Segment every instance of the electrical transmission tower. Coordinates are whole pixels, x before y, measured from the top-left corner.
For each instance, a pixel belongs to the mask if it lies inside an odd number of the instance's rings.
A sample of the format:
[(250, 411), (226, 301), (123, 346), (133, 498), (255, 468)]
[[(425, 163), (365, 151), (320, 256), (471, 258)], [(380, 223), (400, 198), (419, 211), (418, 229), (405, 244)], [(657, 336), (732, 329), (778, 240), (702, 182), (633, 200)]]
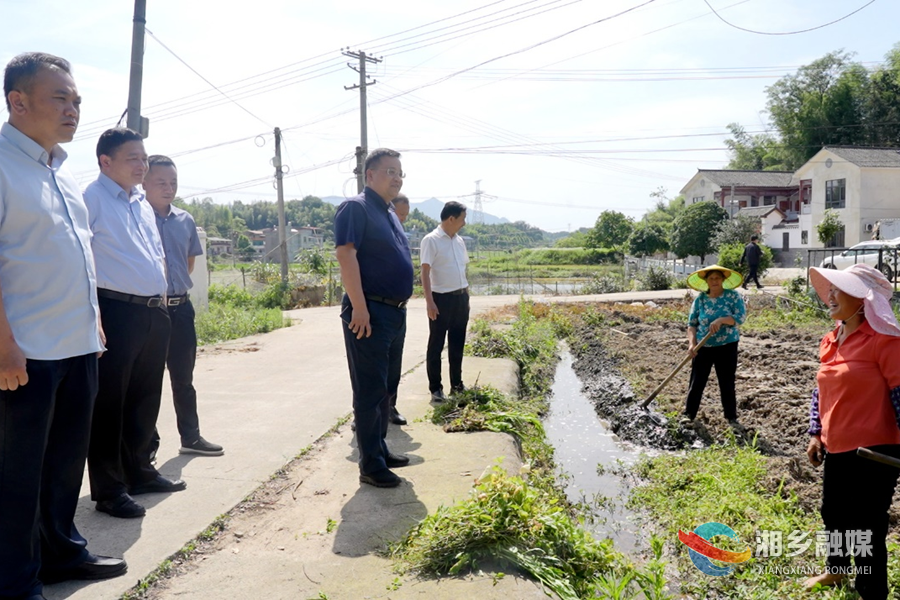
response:
[(460, 196), (460, 198), (466, 198), (474, 196), (474, 201), (471, 213), (471, 223), (484, 223), (484, 214), (483, 205), (485, 201), (489, 201), (498, 197), (487, 194), (480, 189), (481, 180), (475, 181), (476, 189), (474, 193)]
[(365, 184), (364, 161), (368, 152), (367, 131), (367, 87), (376, 84), (376, 80), (369, 81), (366, 72), (366, 63), (377, 64), (383, 60), (368, 56), (363, 51), (351, 52), (344, 48), (342, 54), (349, 57), (358, 59), (359, 63), (358, 67), (351, 63), (347, 63), (350, 68), (359, 73), (360, 77), (359, 83), (349, 86), (344, 86), (346, 90), (360, 89), (360, 123), (361, 127), (360, 144), (356, 149), (357, 166), (354, 172), (357, 176), (358, 194), (363, 191)]

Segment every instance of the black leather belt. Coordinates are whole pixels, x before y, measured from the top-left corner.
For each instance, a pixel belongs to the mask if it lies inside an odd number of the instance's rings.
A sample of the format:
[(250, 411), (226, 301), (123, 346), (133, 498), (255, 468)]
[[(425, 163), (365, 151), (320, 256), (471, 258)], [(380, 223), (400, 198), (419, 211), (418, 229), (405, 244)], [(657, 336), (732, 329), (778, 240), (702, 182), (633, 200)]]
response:
[(189, 299), (189, 294), (186, 294), (178, 296), (168, 296), (166, 299), (166, 305), (171, 307), (174, 306), (179, 306), (187, 303)]
[(462, 288), (457, 290), (449, 292), (444, 292), (442, 293), (438, 292), (434, 292), (435, 294), (444, 295), (462, 295), (466, 293), (467, 293), (467, 288)]
[(397, 300), (376, 295), (369, 294), (365, 294), (366, 299), (396, 307), (401, 309), (406, 307), (408, 303), (408, 299), (406, 300)]
[(163, 298), (160, 296), (143, 296), (120, 293), (112, 290), (104, 289), (97, 289), (98, 296), (129, 303), (137, 304), (153, 308), (163, 306)]

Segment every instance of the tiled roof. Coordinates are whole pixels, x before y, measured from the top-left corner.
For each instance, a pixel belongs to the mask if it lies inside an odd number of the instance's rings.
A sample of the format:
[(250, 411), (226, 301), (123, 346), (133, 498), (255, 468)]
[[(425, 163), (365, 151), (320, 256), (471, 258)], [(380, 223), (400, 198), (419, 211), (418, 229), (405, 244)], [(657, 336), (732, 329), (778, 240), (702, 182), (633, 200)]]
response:
[(759, 217), (761, 218), (766, 216), (773, 211), (780, 211), (777, 207), (773, 205), (768, 206), (754, 207), (748, 207), (742, 208), (738, 211), (737, 215), (746, 215)]
[(708, 170), (700, 169), (699, 173), (720, 187), (729, 187), (733, 184), (737, 186), (746, 187), (790, 187), (793, 172), (773, 171), (752, 171), (730, 170)]
[(858, 166), (864, 167), (900, 168), (900, 148), (883, 148), (863, 147), (841, 146), (826, 146), (825, 149), (835, 154), (841, 158)]

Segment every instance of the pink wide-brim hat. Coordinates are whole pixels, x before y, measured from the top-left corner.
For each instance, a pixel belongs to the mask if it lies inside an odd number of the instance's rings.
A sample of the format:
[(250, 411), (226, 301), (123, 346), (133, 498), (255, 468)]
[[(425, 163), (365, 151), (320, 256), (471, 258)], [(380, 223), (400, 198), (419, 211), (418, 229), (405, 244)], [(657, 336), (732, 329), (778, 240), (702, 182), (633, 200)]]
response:
[(887, 335), (900, 336), (900, 326), (891, 307), (890, 300), (894, 291), (893, 285), (880, 271), (867, 264), (857, 263), (843, 270), (826, 269), (815, 267), (810, 267), (810, 280), (820, 299), (827, 305), (831, 285), (853, 297), (863, 299), (864, 303), (865, 318), (876, 332)]

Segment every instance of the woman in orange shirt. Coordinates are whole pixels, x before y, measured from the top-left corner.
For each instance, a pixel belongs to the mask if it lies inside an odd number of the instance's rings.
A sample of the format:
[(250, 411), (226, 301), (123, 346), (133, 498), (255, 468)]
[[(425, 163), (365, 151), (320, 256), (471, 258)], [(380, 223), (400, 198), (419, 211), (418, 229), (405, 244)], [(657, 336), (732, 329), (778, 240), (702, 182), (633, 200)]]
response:
[[(824, 463), (822, 517), (829, 536), (826, 572), (807, 580), (806, 585), (835, 585), (850, 573), (856, 573), (856, 590), (865, 600), (885, 600), (888, 594), (886, 537), (888, 529), (888, 513), (900, 470), (857, 456), (856, 449), (865, 447), (900, 459), (900, 327), (890, 306), (894, 287), (879, 271), (866, 264), (855, 264), (842, 271), (810, 268), (810, 281), (832, 317), (841, 324), (820, 342), (820, 366), (810, 412), (810, 441), (806, 453), (814, 467)], [(856, 568), (851, 570), (851, 556)]]

